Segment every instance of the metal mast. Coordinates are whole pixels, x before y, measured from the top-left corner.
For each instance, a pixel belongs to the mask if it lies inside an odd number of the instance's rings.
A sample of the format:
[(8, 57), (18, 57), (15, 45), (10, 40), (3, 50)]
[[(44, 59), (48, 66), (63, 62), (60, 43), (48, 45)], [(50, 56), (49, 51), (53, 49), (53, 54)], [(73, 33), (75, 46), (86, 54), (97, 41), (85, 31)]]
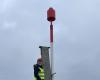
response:
[(53, 80), (54, 68), (54, 56), (53, 53), (54, 55), (53, 50), (53, 44), (54, 46), (53, 37), (53, 26), (52, 22), (55, 21), (55, 10), (53, 8), (49, 8), (47, 12), (47, 19), (50, 23), (50, 47), (51, 57), (50, 61), (51, 59), (51, 68), (52, 80)]

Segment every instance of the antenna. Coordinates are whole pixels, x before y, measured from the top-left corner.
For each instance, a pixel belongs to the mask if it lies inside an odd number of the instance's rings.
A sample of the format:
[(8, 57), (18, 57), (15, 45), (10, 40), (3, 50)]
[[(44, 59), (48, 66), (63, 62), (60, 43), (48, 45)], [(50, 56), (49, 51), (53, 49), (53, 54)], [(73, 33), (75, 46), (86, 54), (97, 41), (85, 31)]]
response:
[(50, 61), (51, 59), (51, 68), (52, 80), (53, 80), (54, 76), (54, 56), (53, 53), (54, 55), (53, 50), (53, 43), (54, 45), (53, 40), (53, 23), (51, 22), (55, 21), (55, 10), (51, 7), (50, 7), (47, 12), (47, 19), (50, 23), (50, 47), (51, 57)]

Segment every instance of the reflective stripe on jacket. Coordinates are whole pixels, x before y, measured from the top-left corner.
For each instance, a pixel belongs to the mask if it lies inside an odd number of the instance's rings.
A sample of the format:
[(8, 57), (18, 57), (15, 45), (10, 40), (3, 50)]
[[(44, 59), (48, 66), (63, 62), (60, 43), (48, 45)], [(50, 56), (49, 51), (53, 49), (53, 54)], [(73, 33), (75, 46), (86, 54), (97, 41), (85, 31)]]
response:
[(40, 69), (39, 74), (39, 75), (41, 79), (42, 80), (44, 80), (44, 69), (42, 68), (38, 68)]
[[(42, 80), (44, 80), (44, 71), (43, 67), (38, 67), (35, 65), (33, 66), (38, 68), (36, 69), (39, 69), (38, 75), (40, 78), (39, 80), (40, 80), (41, 79)], [(38, 80), (39, 79), (36, 79), (38, 78), (34, 76), (34, 80)]]

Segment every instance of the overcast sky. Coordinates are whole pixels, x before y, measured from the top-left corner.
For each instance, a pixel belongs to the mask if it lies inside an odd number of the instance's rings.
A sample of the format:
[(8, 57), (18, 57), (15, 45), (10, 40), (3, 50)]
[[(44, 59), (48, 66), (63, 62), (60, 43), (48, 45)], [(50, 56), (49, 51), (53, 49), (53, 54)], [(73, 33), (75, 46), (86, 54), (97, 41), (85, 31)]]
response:
[(56, 11), (56, 20), (54, 23), (54, 47), (55, 67), (55, 72), (57, 73), (55, 76), (55, 80), (100, 80), (100, 0), (0, 0), (0, 80), (33, 80), (33, 70), (32, 65), (36, 63), (36, 59), (40, 56), (40, 52), (39, 45), (48, 46), (49, 46), (49, 22), (46, 20), (47, 16), (47, 10), (51, 5)]

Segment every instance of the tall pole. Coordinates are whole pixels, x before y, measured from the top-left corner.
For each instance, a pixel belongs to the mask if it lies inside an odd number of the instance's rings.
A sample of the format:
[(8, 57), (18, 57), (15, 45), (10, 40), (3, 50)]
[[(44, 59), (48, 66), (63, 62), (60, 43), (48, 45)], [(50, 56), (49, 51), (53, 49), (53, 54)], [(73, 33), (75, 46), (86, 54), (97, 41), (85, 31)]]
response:
[(53, 80), (54, 76), (53, 77), (54, 69), (54, 61), (53, 48), (53, 26), (51, 21), (50, 28), (50, 46), (51, 58), (51, 67), (52, 79)]
[(50, 47), (51, 57), (50, 55), (51, 59), (50, 57), (51, 61), (51, 72), (52, 80), (54, 79), (54, 59), (53, 46), (54, 42), (53, 44), (53, 26), (52, 22), (55, 21), (55, 10), (53, 8), (49, 8), (49, 10), (47, 12), (47, 19), (50, 23)]

